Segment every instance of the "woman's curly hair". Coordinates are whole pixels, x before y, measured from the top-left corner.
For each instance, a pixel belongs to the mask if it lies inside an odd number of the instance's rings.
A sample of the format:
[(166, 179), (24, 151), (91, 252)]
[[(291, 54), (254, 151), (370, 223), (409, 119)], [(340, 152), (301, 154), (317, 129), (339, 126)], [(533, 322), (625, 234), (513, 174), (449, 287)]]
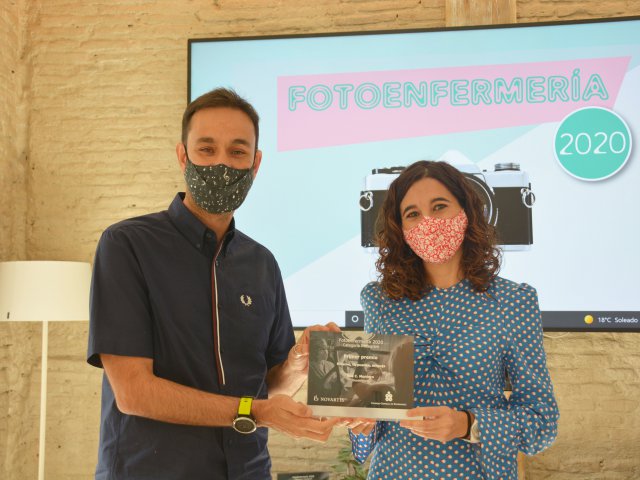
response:
[(464, 278), (468, 279), (476, 290), (481, 292), (486, 291), (490, 283), (496, 276), (500, 267), (500, 251), (497, 247), (496, 229), (485, 219), (483, 202), (471, 184), (459, 170), (445, 162), (439, 161), (418, 161), (409, 166), (391, 184), (376, 223), (376, 243), (380, 255), (376, 263), (381, 287), (384, 293), (392, 299), (408, 298), (416, 301), (433, 287), (425, 271), (423, 260), (413, 252), (404, 239), (400, 210), (400, 205), (411, 185), (424, 178), (432, 178), (442, 183), (456, 198), (467, 215), (468, 225), (462, 245), (463, 251), (461, 266)]

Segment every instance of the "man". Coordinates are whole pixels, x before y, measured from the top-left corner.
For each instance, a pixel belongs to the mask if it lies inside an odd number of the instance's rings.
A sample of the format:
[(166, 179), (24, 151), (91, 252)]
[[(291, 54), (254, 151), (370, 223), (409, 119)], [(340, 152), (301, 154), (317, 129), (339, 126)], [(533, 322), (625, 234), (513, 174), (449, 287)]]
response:
[[(217, 88), (190, 103), (183, 116), (182, 139), (175, 149), (187, 186), (186, 194), (179, 193), (166, 211), (126, 220), (108, 228), (102, 235), (96, 253), (92, 286), (88, 362), (104, 369), (100, 442), (96, 479), (190, 479), (271, 479), (266, 427), (297, 437), (326, 441), (336, 420), (313, 419), (308, 407), (290, 399), (304, 381), (308, 367), (308, 329), (296, 346), (281, 276), (271, 252), (236, 229), (232, 213), (242, 204), (260, 167), (262, 154), (258, 147), (258, 116), (251, 105), (232, 91)], [(339, 330), (335, 324), (310, 329)]]

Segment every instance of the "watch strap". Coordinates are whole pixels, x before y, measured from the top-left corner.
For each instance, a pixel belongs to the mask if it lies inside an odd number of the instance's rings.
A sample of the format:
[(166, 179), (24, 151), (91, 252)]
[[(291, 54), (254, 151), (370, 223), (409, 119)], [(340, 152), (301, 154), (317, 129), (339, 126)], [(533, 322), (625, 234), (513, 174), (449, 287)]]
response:
[(465, 435), (460, 438), (467, 440), (469, 439), (472, 425), (472, 418), (470, 412), (466, 410), (461, 410), (466, 414), (467, 422), (467, 429)]
[(251, 410), (253, 398), (251, 397), (241, 397), (240, 400), (238, 407), (238, 416), (244, 416), (251, 417)]

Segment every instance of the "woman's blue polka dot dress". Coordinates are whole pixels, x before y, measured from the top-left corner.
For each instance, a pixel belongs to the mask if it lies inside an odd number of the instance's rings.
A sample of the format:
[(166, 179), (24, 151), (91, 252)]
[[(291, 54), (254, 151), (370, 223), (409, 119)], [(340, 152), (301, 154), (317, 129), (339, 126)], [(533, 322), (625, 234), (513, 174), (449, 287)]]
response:
[[(467, 279), (447, 289), (434, 289), (418, 301), (403, 299), (395, 301), (383, 295), (378, 283), (367, 284), (360, 295), (365, 315), (365, 331), (389, 334), (410, 334), (415, 336), (415, 379), (414, 394), (415, 406), (445, 406), (472, 411), (477, 417), (481, 442), (474, 445), (458, 438), (447, 443), (421, 438), (393, 422), (379, 421), (369, 436), (350, 434), (355, 458), (362, 462), (373, 452), (368, 479), (439, 479), (467, 480), (484, 479), (517, 480), (517, 450), (533, 455), (548, 447), (556, 437), (559, 414), (546, 364), (537, 294), (534, 288), (498, 277), (492, 283), (487, 293), (476, 292)], [(504, 395), (505, 369), (509, 374), (513, 391), (508, 401)]]

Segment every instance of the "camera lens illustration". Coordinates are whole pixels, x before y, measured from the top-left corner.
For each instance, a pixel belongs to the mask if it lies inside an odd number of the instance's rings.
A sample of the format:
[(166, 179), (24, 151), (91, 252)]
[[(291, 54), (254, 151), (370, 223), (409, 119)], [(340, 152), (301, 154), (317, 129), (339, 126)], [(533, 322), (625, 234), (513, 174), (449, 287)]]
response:
[[(481, 199), (484, 205), (484, 214), (487, 222), (496, 227), (499, 242), (502, 249), (506, 251), (516, 251), (529, 250), (533, 243), (532, 220), (532, 210), (536, 200), (527, 173), (521, 170), (519, 163), (497, 163), (492, 171), (480, 170), (476, 164), (454, 165), (463, 173)], [(364, 190), (360, 192), (361, 243), (362, 247), (375, 247), (375, 226), (378, 215), (390, 184), (401, 174), (405, 167), (375, 168), (371, 174), (366, 176)]]

